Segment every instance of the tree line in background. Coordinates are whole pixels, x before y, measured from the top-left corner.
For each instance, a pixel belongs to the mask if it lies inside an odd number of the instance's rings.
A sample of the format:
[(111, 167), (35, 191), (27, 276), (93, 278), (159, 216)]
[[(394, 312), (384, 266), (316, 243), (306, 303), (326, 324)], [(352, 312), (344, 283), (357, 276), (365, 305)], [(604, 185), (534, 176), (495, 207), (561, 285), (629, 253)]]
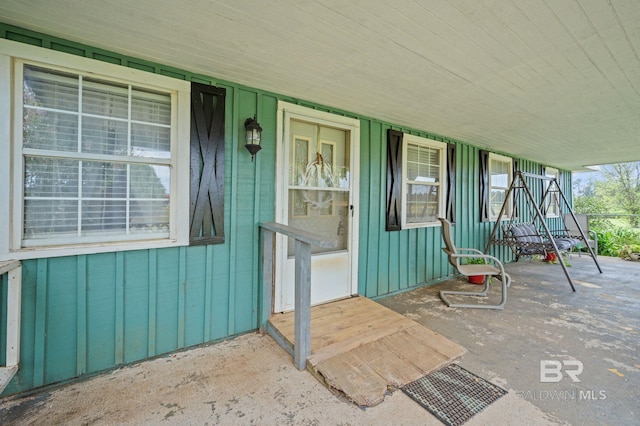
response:
[(640, 162), (630, 162), (602, 166), (600, 170), (600, 179), (589, 178), (586, 183), (581, 179), (577, 179), (573, 182), (574, 196), (574, 209), (576, 213), (588, 214), (590, 228), (598, 234), (598, 248), (599, 254), (610, 256), (624, 256), (629, 252), (640, 253)]

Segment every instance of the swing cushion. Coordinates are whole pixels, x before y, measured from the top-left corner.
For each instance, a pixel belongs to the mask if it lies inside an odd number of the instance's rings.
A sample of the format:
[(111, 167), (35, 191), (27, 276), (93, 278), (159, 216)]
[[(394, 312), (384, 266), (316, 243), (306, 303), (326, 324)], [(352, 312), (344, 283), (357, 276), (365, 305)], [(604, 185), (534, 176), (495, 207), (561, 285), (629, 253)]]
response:
[(522, 223), (524, 224), (512, 225), (510, 228), (511, 233), (519, 243), (542, 243), (543, 241), (542, 237), (538, 234), (537, 230), (533, 224), (527, 223)]
[[(553, 250), (553, 246), (550, 242), (546, 242), (540, 235), (534, 225), (530, 223), (521, 223), (523, 224), (511, 225), (510, 229), (511, 234), (515, 239), (520, 249), (521, 254), (543, 254), (544, 252)], [(579, 243), (579, 240), (572, 238), (553, 238), (559, 251), (567, 251)]]

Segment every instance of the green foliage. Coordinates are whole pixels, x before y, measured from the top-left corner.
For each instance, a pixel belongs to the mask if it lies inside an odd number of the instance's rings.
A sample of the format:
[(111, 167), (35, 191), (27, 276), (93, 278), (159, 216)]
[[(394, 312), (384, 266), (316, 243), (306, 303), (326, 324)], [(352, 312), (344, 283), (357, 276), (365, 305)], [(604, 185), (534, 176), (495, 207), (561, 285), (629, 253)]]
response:
[(639, 232), (628, 227), (614, 226), (608, 226), (601, 228), (594, 228), (598, 237), (598, 251), (600, 255), (611, 256), (620, 256), (625, 246), (640, 245), (640, 232)]
[[(595, 183), (595, 192), (598, 197), (611, 206), (614, 213), (622, 213), (636, 215), (640, 215), (640, 162), (632, 162), (607, 165), (602, 168), (602, 173), (606, 180)], [(639, 227), (638, 217), (632, 217), (631, 222), (632, 227)]]
[(464, 264), (485, 264), (485, 259), (483, 258), (465, 258), (464, 260)]
[[(609, 210), (609, 205), (603, 198), (593, 195), (582, 195), (574, 198), (574, 209), (575, 213), (582, 213), (592, 215), (597, 215), (610, 213)], [(590, 227), (602, 227), (607, 225), (606, 219), (601, 219), (596, 216), (590, 217)]]

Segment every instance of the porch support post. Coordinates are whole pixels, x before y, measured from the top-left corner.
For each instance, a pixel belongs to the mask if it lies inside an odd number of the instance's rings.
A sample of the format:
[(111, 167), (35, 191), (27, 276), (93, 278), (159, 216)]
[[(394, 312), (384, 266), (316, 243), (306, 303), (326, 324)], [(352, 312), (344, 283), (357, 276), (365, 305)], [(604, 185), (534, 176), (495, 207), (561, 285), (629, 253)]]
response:
[(295, 304), (294, 325), (295, 329), (294, 362), (295, 366), (300, 370), (306, 369), (306, 362), (307, 358), (310, 354), (311, 348), (310, 324), (311, 320), (310, 316), (311, 302), (310, 286), (311, 272), (311, 244), (296, 239), (295, 248)]
[(22, 276), (22, 269), (21, 262), (16, 260), (0, 262), (0, 275), (7, 274), (7, 283), (8, 287), (7, 292), (6, 329), (5, 366), (0, 367), (0, 394), (3, 392), (18, 370), (20, 359), (20, 330), (21, 308)]
[(268, 319), (272, 313), (273, 289), (273, 277), (274, 253), (273, 246), (275, 232), (261, 227), (263, 239), (263, 271), (262, 269), (263, 286), (262, 299), (260, 317), (260, 326), (263, 332), (266, 332)]
[(18, 366), (20, 358), (20, 326), (21, 304), (21, 288), (22, 266), (18, 266), (9, 272), (8, 277), (7, 309), (6, 360), (7, 367)]

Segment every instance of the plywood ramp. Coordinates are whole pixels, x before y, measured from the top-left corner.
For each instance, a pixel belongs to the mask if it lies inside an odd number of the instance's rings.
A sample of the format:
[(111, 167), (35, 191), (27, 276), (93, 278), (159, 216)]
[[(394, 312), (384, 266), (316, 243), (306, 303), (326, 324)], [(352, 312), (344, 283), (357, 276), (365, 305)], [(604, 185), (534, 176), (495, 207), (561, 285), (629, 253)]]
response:
[[(363, 297), (354, 297), (311, 308), (311, 354), (307, 361), (307, 369), (331, 388), (343, 393), (356, 404), (363, 406), (372, 406), (382, 402), (389, 387), (401, 387), (449, 363), (463, 355), (466, 351), (463, 347), (403, 316), (375, 302)], [(291, 313), (273, 315), (269, 321), (272, 329), (289, 345), (294, 345), (294, 317)]]

